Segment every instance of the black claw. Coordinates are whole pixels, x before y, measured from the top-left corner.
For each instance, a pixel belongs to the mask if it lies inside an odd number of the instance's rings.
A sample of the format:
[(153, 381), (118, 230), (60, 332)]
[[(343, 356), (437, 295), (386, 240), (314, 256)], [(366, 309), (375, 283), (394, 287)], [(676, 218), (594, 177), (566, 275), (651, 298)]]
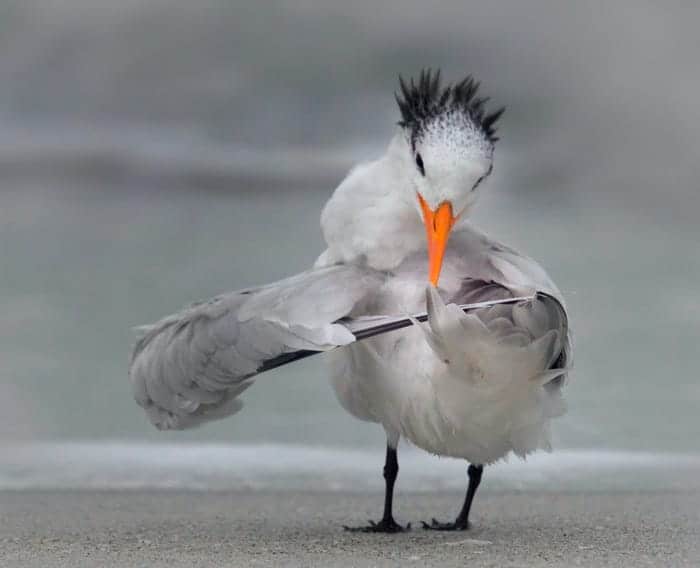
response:
[(470, 529), (470, 524), (468, 521), (464, 522), (462, 521), (448, 522), (446, 523), (437, 521), (434, 517), (431, 523), (429, 524), (422, 520), (422, 528), (426, 530), (449, 531), (461, 531)]

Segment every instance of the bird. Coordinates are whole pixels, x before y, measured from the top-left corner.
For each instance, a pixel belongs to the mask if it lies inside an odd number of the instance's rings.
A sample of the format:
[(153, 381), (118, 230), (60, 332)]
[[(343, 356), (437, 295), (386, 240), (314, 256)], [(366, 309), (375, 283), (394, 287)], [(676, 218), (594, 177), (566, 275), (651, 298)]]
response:
[[(329, 379), (340, 405), (354, 417), (381, 425), (386, 435), (384, 511), (380, 520), (345, 530), (364, 532), (398, 533), (412, 528), (393, 519), (393, 493), (399, 470), (397, 449), (401, 438), (431, 454), (465, 460), (467, 485), (463, 506), (453, 521), (422, 522), (424, 530), (468, 530), (472, 504), (485, 467), (514, 454), (523, 458), (536, 450), (551, 450), (551, 421), (566, 412), (563, 388), (572, 365), (573, 343), (564, 297), (542, 267), (535, 261), (479, 231), (470, 221), (471, 212), (493, 169), (497, 122), (505, 108), (491, 110), (478, 82), (470, 75), (457, 83), (443, 83), (440, 70), (424, 69), (415, 78), (400, 77), (396, 97), (400, 118), (385, 152), (377, 159), (356, 165), (337, 187), (321, 211), (320, 223), (326, 246), (312, 267), (275, 283), (228, 293), (190, 306), (141, 329), (130, 360), (129, 377), (135, 399), (158, 429), (185, 429), (234, 414), (242, 408), (241, 395), (263, 371), (312, 353), (327, 352)], [(404, 317), (411, 325), (359, 341), (359, 331), (391, 318)], [(426, 311), (425, 323), (411, 315)], [(464, 304), (482, 306), (465, 311)]]

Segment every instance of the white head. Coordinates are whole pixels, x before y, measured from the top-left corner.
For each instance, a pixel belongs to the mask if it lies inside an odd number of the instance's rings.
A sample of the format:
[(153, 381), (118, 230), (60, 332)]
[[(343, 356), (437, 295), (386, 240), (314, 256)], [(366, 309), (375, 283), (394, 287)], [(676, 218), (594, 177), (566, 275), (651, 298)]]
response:
[(437, 284), (443, 257), (450, 231), (456, 220), (467, 212), (476, 200), (478, 186), (492, 172), (496, 122), (503, 112), (503, 108), (487, 114), (485, 105), (488, 99), (476, 97), (479, 85), (471, 76), (454, 85), (440, 86), (440, 72), (433, 73), (429, 70), (421, 73), (417, 83), (412, 79), (407, 83), (400, 77), (401, 92), (396, 97), (402, 117), (399, 123), (406, 141), (405, 165), (409, 170), (410, 185), (407, 189), (415, 194), (415, 202), (426, 226), (430, 263), (429, 272), (431, 283)]

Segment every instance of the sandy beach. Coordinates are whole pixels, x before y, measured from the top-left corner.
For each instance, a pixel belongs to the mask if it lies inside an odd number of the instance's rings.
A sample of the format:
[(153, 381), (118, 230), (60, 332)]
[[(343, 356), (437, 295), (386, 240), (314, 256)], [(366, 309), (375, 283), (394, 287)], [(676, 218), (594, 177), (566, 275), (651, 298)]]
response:
[(10, 491), (0, 493), (0, 564), (5, 567), (22, 566), (49, 567), (107, 566), (191, 567), (196, 566), (515, 566), (696, 566), (700, 564), (700, 491), (630, 492), (484, 492), (478, 496), (471, 531), (454, 533), (433, 533), (418, 528), (420, 519), (451, 517), (462, 499), (459, 493), (398, 493), (397, 521), (414, 523), (413, 531), (397, 535), (351, 534), (342, 530), (342, 524), (359, 524), (379, 514), (381, 494), (314, 492), (60, 491)]

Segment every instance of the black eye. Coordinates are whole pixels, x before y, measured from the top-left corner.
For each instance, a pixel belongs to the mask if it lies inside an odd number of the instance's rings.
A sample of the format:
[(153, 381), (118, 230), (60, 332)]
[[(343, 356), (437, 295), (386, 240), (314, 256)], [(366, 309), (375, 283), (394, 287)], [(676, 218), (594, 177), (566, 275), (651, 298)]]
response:
[(421, 155), (417, 153), (415, 158), (416, 164), (420, 172), (424, 177), (425, 175), (425, 170), (423, 161)]

